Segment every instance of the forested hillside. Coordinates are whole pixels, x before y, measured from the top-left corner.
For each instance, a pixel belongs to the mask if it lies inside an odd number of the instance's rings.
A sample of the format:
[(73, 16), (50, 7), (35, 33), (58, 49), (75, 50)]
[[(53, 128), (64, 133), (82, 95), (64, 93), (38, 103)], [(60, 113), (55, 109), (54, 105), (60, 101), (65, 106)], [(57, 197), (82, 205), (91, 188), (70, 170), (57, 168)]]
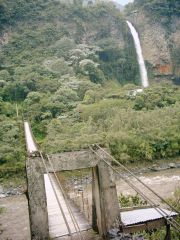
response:
[(179, 156), (180, 145), (179, 122), (180, 113), (179, 108), (179, 87), (170, 83), (153, 84), (140, 95), (133, 95), (130, 91), (139, 87), (140, 83), (139, 71), (133, 41), (125, 20), (126, 16), (111, 4), (99, 4), (84, 8), (81, 1), (76, 1), (75, 4), (61, 3), (61, 1), (47, 0), (27, 1), (23, 0), (13, 1), (0, 0), (0, 123), (0, 157), (1, 171), (15, 166), (16, 172), (23, 170), (26, 157), (22, 123), (22, 118), (28, 118), (33, 128), (33, 133), (43, 149), (48, 152), (66, 151), (88, 147), (88, 144), (98, 142), (110, 147), (111, 152), (120, 162), (129, 162), (146, 160), (151, 161), (161, 158)]

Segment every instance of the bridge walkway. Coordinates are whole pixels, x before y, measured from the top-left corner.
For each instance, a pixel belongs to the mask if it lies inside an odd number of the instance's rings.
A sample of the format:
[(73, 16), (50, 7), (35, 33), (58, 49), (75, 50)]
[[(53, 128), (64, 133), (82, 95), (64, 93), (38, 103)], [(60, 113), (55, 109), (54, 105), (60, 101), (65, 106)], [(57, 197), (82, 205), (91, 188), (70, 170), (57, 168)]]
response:
[[(40, 156), (46, 170), (46, 174), (44, 174), (44, 180), (46, 196), (49, 228), (49, 235), (51, 239), (59, 238), (67, 236), (71, 234), (70, 239), (74, 238), (75, 233), (80, 236), (76, 239), (82, 239), (81, 235), (81, 231), (85, 231), (92, 228), (86, 219), (82, 212), (79, 211), (75, 205), (71, 202), (63, 195), (63, 191), (58, 184), (57, 180), (55, 177), (56, 173), (53, 174), (48, 172), (45, 159), (40, 151), (39, 151), (32, 134), (31, 129), (28, 122), (25, 120), (24, 125), (26, 142), (27, 150), (30, 156), (34, 156), (34, 152)], [(48, 157), (46, 158), (50, 161)]]
[[(45, 186), (47, 201), (48, 218), (49, 224), (49, 233), (51, 238), (55, 238), (65, 236), (69, 234), (66, 224), (63, 217), (60, 209), (53, 189), (48, 175), (46, 173), (44, 176), (45, 184)], [(51, 179), (57, 195), (63, 209), (65, 215), (72, 234), (76, 233), (76, 230), (71, 216), (65, 199), (64, 200), (63, 194), (60, 189), (53, 174), (51, 174)], [(73, 215), (78, 223), (80, 231), (83, 231), (91, 229), (91, 227), (87, 220), (85, 218), (83, 214), (74, 206), (72, 202), (69, 202), (70, 207), (73, 214)]]
[[(170, 226), (172, 226), (176, 232), (176, 233), (180, 234), (180, 224), (176, 221), (176, 217), (180, 214), (176, 209), (144, 183), (128, 169), (120, 163), (113, 157), (107, 152), (98, 145), (96, 144), (89, 147), (92, 152), (106, 165), (110, 168), (131, 187), (149, 204), (150, 208), (120, 212), (119, 214), (121, 219), (119, 223), (119, 227), (121, 228), (121, 232), (126, 233), (132, 233), (144, 230), (151, 230), (165, 226), (167, 227), (167, 236), (165, 239), (170, 239)], [(61, 237), (70, 236), (70, 239), (74, 239), (74, 237), (72, 238), (73, 233), (80, 233), (91, 228), (84, 216), (68, 201), (58, 180), (58, 178), (55, 179), (56, 174), (53, 170), (54, 175), (50, 174), (47, 169), (46, 162), (42, 154), (38, 149), (33, 138), (29, 125), (27, 122), (24, 123), (27, 147), (28, 152), (33, 155), (36, 152), (38, 152), (44, 165), (47, 174), (44, 174), (46, 196), (47, 198), (47, 204), (49, 227), (49, 231), (51, 239)], [(140, 189), (135, 185), (132, 181), (130, 182), (127, 177), (129, 174), (137, 180), (161, 201), (168, 206), (169, 211), (160, 207)], [(104, 153), (107, 156), (124, 170), (126, 174), (125, 176), (120, 173), (115, 167), (111, 165), (111, 162), (106, 159), (103, 155)], [(100, 154), (95, 150), (100, 149), (103, 154)], [(46, 158), (50, 161), (48, 155), (46, 155)], [(144, 216), (149, 216), (145, 219)], [(79, 239), (85, 239), (80, 237)], [(77, 224), (78, 226), (78, 232), (77, 229)]]

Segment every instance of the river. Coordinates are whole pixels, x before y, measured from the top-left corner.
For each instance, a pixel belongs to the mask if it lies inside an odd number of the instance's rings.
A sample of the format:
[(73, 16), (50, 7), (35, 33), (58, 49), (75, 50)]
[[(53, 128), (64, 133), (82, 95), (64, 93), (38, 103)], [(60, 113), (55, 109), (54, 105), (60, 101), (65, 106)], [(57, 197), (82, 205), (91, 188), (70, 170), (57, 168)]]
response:
[[(172, 197), (175, 191), (179, 186), (180, 189), (180, 168), (176, 168), (178, 169), (171, 169), (155, 172), (150, 172), (136, 175), (140, 178), (141, 182), (142, 181), (150, 187), (162, 197), (165, 198)], [(121, 193), (125, 195), (130, 195), (135, 193), (123, 180), (119, 180), (118, 182), (117, 180), (117, 191), (119, 195)], [(142, 190), (142, 185), (137, 182), (137, 181), (130, 177), (129, 179), (132, 180), (134, 184)]]

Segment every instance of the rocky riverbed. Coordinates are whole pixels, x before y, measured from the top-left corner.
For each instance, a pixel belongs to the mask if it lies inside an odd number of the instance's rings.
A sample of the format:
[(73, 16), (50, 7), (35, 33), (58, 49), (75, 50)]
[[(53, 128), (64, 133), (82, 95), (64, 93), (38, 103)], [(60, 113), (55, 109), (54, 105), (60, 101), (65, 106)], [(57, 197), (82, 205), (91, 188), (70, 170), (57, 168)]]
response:
[(24, 188), (21, 184), (20, 186), (14, 187), (6, 187), (0, 186), (0, 198), (4, 198), (6, 197), (13, 196), (22, 195), (24, 192)]
[(28, 207), (28, 203), (25, 195), (21, 195), (17, 196), (14, 196), (2, 198), (0, 200), (0, 206), (2, 210), (0, 214), (0, 239), (3, 240), (7, 240), (5, 239), (12, 240), (30, 240), (30, 230), (29, 226)]
[[(162, 197), (166, 198), (172, 196), (176, 188), (180, 187), (180, 163), (163, 163), (161, 164), (154, 164), (151, 166), (141, 168), (137, 167), (132, 168), (131, 170), (139, 179), (159, 193)], [(89, 174), (78, 177), (72, 173), (72, 176), (70, 177), (63, 176), (63, 179), (66, 179), (64, 187), (65, 187), (67, 191), (69, 189), (72, 193), (72, 188), (74, 192), (75, 191), (82, 191), (87, 188), (91, 191), (91, 185), (92, 179), (91, 172), (90, 170)], [(128, 173), (126, 173), (120, 169), (121, 175), (122, 176), (116, 175), (115, 176), (117, 187), (118, 194), (122, 193), (126, 195), (134, 194), (134, 191), (120, 178), (126, 176), (129, 180), (138, 185), (139, 184), (136, 179), (135, 179)], [(164, 187), (162, 189), (162, 183)]]
[[(155, 182), (158, 181), (158, 175), (164, 175), (160, 173), (162, 173), (166, 170), (171, 170), (168, 172), (174, 172), (172, 171), (179, 173), (179, 171), (175, 169), (180, 169), (180, 163), (178, 162), (173, 162), (171, 163), (153, 164), (152, 166), (146, 167), (141, 168), (137, 167), (132, 168), (133, 173), (137, 174), (138, 176), (142, 177), (147, 174), (157, 176), (153, 181), (155, 180)], [(5, 197), (21, 195), (25, 193), (26, 191), (26, 186), (22, 185), (14, 186), (8, 186), (4, 187), (4, 186), (0, 184), (0, 198), (5, 198)], [(68, 179), (68, 184), (70, 187), (74, 184), (75, 188), (81, 191), (85, 186), (91, 184), (92, 181), (91, 172), (90, 173), (86, 175), (81, 178), (76, 176), (73, 177), (73, 176)], [(174, 179), (176, 181), (178, 177), (179, 176), (175, 176)], [(161, 176), (159, 179), (159, 181), (163, 180)], [(147, 179), (142, 178), (142, 180), (148, 181)], [(120, 177), (117, 177), (117, 181), (118, 179)], [(167, 181), (170, 181), (170, 179), (168, 180), (167, 178)], [(122, 174), (124, 174), (123, 171)], [(179, 175), (180, 177), (180, 174), (178, 174)]]

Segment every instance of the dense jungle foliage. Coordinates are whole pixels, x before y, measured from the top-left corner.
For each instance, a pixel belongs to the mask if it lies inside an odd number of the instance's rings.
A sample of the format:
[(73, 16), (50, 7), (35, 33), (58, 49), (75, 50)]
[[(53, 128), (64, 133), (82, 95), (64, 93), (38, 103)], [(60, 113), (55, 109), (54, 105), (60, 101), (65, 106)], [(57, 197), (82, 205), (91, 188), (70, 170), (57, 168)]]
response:
[(175, 15), (179, 16), (180, 14), (180, 4), (179, 0), (162, 0), (164, 1), (158, 0), (134, 0), (134, 2), (132, 3), (130, 3), (126, 6), (126, 10), (131, 10), (136, 8), (137, 9), (142, 8), (152, 14), (157, 17), (166, 17), (166, 19), (168, 19)]
[(139, 71), (133, 41), (125, 21), (125, 16), (121, 13), (111, 4), (101, 4), (85, 8), (81, 7), (81, 1), (77, 1), (75, 5), (62, 3), (58, 1), (43, 0), (31, 1), (22, 0), (14, 1), (10, 0), (6, 1), (0, 0), (0, 32), (2, 41), (0, 47), (0, 150), (0, 170), (9, 174), (9, 169), (13, 168), (13, 171), (18, 172), (23, 170), (26, 156), (22, 122), (22, 118), (28, 118), (32, 126), (34, 135), (45, 151), (50, 152), (66, 151), (84, 148), (93, 143), (101, 143), (109, 147), (113, 155), (121, 162), (148, 161), (154, 161), (158, 159), (179, 156), (180, 144), (179, 124), (180, 114), (180, 88), (169, 83), (156, 84), (136, 95), (132, 90), (139, 88), (140, 82)]

